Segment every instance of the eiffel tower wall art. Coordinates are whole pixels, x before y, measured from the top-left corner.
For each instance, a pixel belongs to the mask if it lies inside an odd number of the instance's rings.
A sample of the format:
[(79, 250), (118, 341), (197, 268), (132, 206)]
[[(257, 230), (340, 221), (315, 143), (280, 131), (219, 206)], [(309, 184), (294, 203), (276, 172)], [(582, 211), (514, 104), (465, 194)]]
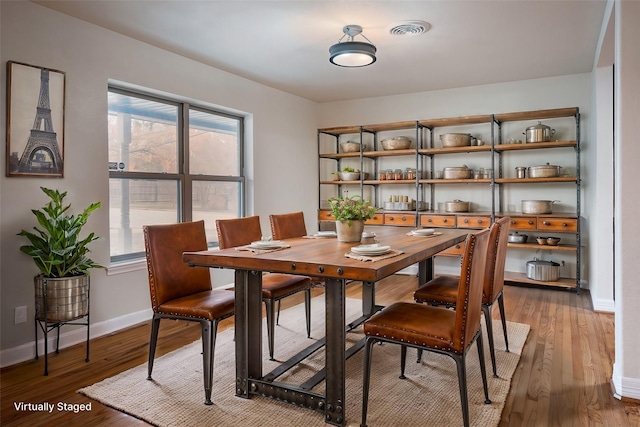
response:
[(9, 61), (8, 68), (6, 157), (7, 161), (6, 176), (31, 176), (62, 177), (64, 168), (64, 117), (65, 95), (65, 72)]

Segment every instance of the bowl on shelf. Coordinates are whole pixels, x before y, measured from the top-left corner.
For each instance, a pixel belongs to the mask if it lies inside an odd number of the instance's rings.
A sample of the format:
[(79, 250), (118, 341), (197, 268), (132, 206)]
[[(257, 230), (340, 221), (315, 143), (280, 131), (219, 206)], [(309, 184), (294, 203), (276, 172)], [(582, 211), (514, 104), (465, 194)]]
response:
[[(344, 153), (355, 152), (359, 152), (361, 144), (359, 142), (351, 141), (346, 141), (348, 142), (344, 142), (340, 143), (340, 147), (342, 152)], [(363, 146), (362, 147), (363, 151), (367, 147)]]
[(355, 181), (360, 180), (360, 172), (340, 172), (340, 179), (343, 181)]
[(537, 237), (536, 240), (539, 245), (547, 245), (548, 239), (547, 237)]
[(385, 139), (381, 141), (382, 148), (385, 150), (397, 150), (406, 149), (410, 148), (411, 144), (411, 140), (407, 137), (401, 136), (391, 138), (389, 139)]
[(554, 237), (548, 237), (546, 243), (547, 245), (554, 246), (558, 246), (561, 239), (562, 238)]

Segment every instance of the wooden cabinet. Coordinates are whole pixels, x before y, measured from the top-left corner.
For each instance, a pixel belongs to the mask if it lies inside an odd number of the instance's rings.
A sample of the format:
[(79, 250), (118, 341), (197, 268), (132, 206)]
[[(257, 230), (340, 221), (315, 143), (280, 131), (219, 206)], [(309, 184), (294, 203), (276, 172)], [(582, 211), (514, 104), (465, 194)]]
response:
[[(490, 226), (498, 216), (511, 216), (511, 230), (531, 234), (529, 243), (522, 245), (509, 245), (509, 256), (515, 256), (515, 251), (532, 250), (548, 253), (575, 253), (575, 277), (565, 277), (558, 283), (536, 283), (580, 289), (581, 241), (580, 216), (580, 117), (578, 108), (555, 109), (434, 119), (318, 129), (319, 166), (319, 221), (333, 221), (324, 201), (333, 196), (358, 194), (382, 209), (379, 215), (366, 223), (371, 224), (434, 228), (443, 227), (478, 229)], [(560, 150), (573, 150), (576, 160), (559, 176), (544, 178), (518, 178), (513, 171), (512, 159), (523, 159), (522, 163), (532, 167), (533, 158), (544, 156), (552, 161)], [(534, 194), (544, 194), (552, 187), (575, 192), (574, 200), (565, 200), (564, 212), (542, 215), (526, 215), (515, 211), (515, 206), (504, 193), (518, 200), (541, 199)], [(528, 126), (543, 120), (560, 121), (563, 130), (558, 141), (527, 143), (522, 131)], [(468, 128), (482, 133), (483, 145), (456, 147), (443, 147), (436, 135), (449, 132), (460, 132)], [(449, 213), (436, 208), (445, 201), (460, 198), (456, 192), (478, 194), (483, 206), (474, 206), (469, 213)], [(442, 179), (436, 175), (446, 166), (467, 164), (467, 160), (479, 167), (470, 179)], [(400, 194), (416, 201), (416, 208), (411, 211), (384, 210), (390, 194)], [(380, 144), (381, 140), (399, 134), (411, 137), (413, 143), (410, 149), (384, 151)], [(361, 170), (359, 181), (334, 181), (330, 173), (342, 170), (346, 165)], [(535, 237), (556, 234), (567, 235), (560, 246), (541, 247), (535, 243)], [(532, 283), (524, 274), (522, 266), (520, 271), (505, 273), (509, 280)], [(342, 153), (341, 142), (354, 141), (360, 142), (360, 151)], [(515, 141), (505, 136), (517, 134), (524, 142)], [(389, 163), (395, 170), (393, 176), (386, 173)], [(457, 254), (458, 248), (445, 251), (447, 255)], [(575, 205), (575, 212), (567, 212), (567, 205)]]

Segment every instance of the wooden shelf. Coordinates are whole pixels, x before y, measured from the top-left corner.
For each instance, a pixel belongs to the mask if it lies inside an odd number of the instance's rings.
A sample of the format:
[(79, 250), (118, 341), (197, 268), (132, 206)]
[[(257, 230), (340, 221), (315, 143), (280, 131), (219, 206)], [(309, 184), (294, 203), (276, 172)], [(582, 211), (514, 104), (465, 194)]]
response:
[(555, 246), (547, 245), (542, 245), (535, 243), (525, 243), (521, 244), (517, 243), (508, 243), (508, 248), (515, 248), (543, 250), (558, 251), (566, 251), (575, 252), (578, 248), (574, 245), (565, 245), (563, 244)]
[(572, 289), (576, 288), (576, 279), (570, 278), (561, 278), (557, 281), (552, 282), (548, 282), (538, 281), (530, 279), (523, 273), (505, 271), (505, 275), (504, 280), (507, 281), (525, 283), (546, 286), (550, 286), (568, 288)]
[(420, 120), (419, 123), (421, 125), (430, 128), (452, 126), (467, 125), (489, 123), (493, 120), (491, 115), (475, 115), (473, 116), (464, 116), (449, 118), (432, 119), (424, 120)]
[(560, 141), (538, 142), (533, 143), (513, 144), (498, 144), (494, 146), (495, 151), (504, 151), (527, 150), (536, 149), (551, 148), (574, 147), (578, 144), (575, 140), (570, 140), (568, 141)]
[(509, 113), (495, 114), (494, 117), (496, 121), (501, 122), (515, 121), (534, 120), (539, 120), (557, 118), (565, 118), (577, 115), (578, 109), (574, 107), (570, 108), (563, 108), (542, 110), (538, 110), (522, 112)]
[(577, 176), (562, 176), (560, 177), (534, 178), (496, 178), (495, 182), (500, 183), (540, 183), (563, 182), (569, 182), (573, 183), (577, 182)]
[(488, 179), (475, 179), (471, 178), (469, 179), (422, 179), (418, 181), (422, 184), (461, 184), (459, 183), (468, 184), (482, 184), (480, 183), (490, 184), (492, 180)]
[(480, 146), (467, 146), (457, 147), (435, 148), (427, 148), (419, 149), (417, 153), (424, 155), (431, 155), (467, 153), (478, 152), (484, 152), (491, 151), (491, 145), (482, 145)]

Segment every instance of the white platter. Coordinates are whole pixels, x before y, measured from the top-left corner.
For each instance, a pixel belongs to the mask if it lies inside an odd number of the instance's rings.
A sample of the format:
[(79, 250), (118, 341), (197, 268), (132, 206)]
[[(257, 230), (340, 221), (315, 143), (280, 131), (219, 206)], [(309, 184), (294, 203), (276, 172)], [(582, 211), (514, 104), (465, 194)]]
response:
[(435, 233), (435, 230), (433, 229), (415, 229), (417, 230), (412, 230), (412, 234), (417, 235), (424, 236), (431, 235)]
[(277, 241), (256, 241), (252, 242), (249, 246), (254, 249), (275, 249), (285, 247), (288, 245), (284, 242), (275, 240)]
[(313, 236), (315, 237), (330, 238), (337, 237), (337, 233), (334, 231), (319, 231)]
[(391, 251), (391, 247), (390, 246), (375, 244), (369, 245), (362, 245), (351, 248), (351, 251), (356, 254), (361, 255), (373, 256), (382, 255), (387, 253)]

